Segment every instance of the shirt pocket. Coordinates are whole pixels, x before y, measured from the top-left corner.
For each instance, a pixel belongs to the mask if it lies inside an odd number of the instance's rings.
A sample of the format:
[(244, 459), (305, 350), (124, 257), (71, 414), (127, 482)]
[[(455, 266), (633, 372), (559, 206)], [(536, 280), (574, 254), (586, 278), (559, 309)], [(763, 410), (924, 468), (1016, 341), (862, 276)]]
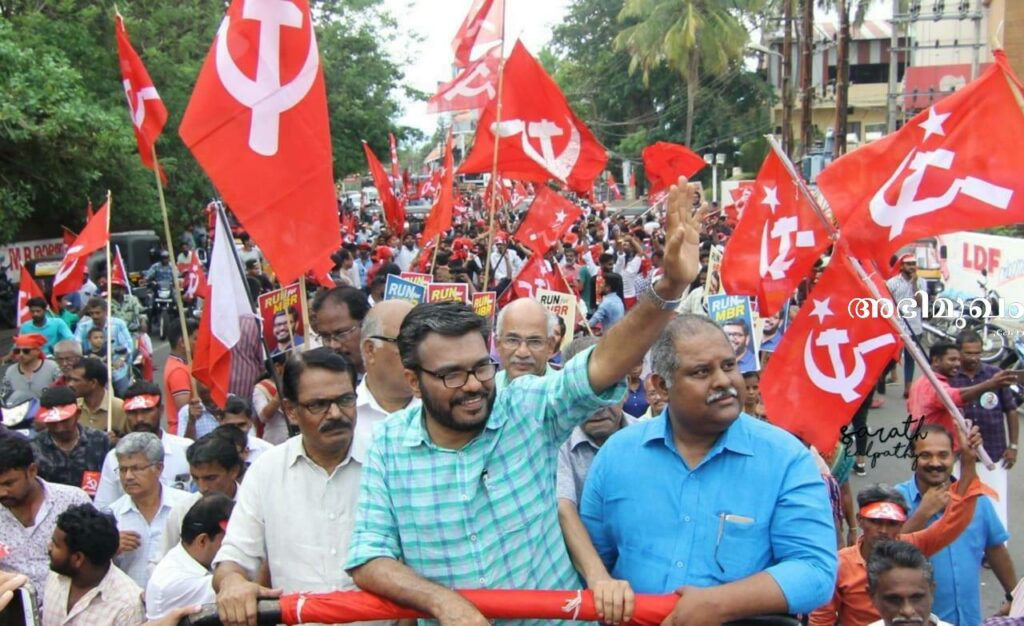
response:
[(730, 582), (745, 578), (764, 569), (769, 562), (771, 550), (769, 523), (740, 513), (723, 513), (714, 517), (716, 533), (712, 557), (711, 573), (721, 582)]
[(494, 527), (502, 534), (520, 533), (528, 529), (534, 519), (528, 499), (528, 494), (535, 491), (518, 485), (510, 478), (503, 477), (499, 479), (491, 479), (487, 481), (485, 486), (488, 500), (487, 506), (494, 521)]

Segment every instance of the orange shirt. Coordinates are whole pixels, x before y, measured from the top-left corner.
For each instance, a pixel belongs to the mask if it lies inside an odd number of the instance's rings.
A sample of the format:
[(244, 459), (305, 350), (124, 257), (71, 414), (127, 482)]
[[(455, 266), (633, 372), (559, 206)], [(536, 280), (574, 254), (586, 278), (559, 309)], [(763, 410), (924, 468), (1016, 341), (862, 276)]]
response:
[[(880, 619), (868, 593), (867, 569), (865, 560), (861, 555), (862, 538), (854, 545), (839, 550), (838, 574), (835, 591), (831, 601), (810, 614), (810, 626), (831, 626), (838, 624), (845, 626), (866, 626)], [(933, 525), (920, 531), (899, 535), (898, 539), (913, 544), (929, 557), (955, 541), (973, 519), (977, 498), (985, 488), (976, 477), (969, 487), (966, 496), (957, 496), (955, 483), (950, 489), (950, 502), (944, 515)]]
[[(945, 428), (950, 434), (953, 442), (954, 451), (958, 451), (959, 443), (956, 433), (956, 427), (952, 416), (942, 402), (936, 390), (925, 376), (921, 376), (911, 386), (907, 403), (907, 408), (912, 419), (912, 425), (915, 429), (917, 424), (922, 418), (925, 424), (938, 424)], [(947, 377), (938, 372), (934, 372), (936, 377), (957, 407), (962, 406), (963, 402), (960, 395), (960, 390), (951, 386)]]
[(167, 432), (177, 435), (178, 417), (178, 410), (174, 402), (174, 394), (183, 392), (191, 394), (191, 379), (189, 367), (181, 358), (169, 354), (164, 367), (163, 376), (163, 400), (167, 422)]

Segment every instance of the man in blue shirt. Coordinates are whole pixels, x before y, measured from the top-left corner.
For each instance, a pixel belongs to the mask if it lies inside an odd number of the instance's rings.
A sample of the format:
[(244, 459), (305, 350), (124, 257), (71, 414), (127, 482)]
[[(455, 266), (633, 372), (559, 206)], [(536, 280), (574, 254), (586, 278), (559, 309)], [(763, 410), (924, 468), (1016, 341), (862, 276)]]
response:
[(60, 318), (47, 315), (47, 304), (44, 298), (32, 297), (27, 303), (31, 316), (30, 320), (21, 325), (18, 335), (37, 334), (44, 335), (47, 343), (41, 348), (46, 355), (52, 355), (54, 346), (60, 341), (74, 337), (68, 325)]
[(600, 448), (584, 485), (580, 513), (597, 550), (613, 578), (628, 580), (636, 593), (681, 594), (669, 622), (700, 613), (708, 623), (720, 623), (756, 614), (809, 612), (830, 599), (837, 571), (834, 525), (825, 486), (809, 452), (794, 436), (741, 412), (741, 400), (745, 390), (735, 351), (724, 332), (707, 318), (685, 314), (670, 323), (652, 349), (652, 364), (657, 387), (669, 395), (668, 405), (660, 416), (616, 433)]
[(90, 349), (88, 339), (90, 330), (94, 327), (111, 331), (112, 352), (113, 388), (117, 397), (122, 397), (131, 383), (131, 373), (130, 366), (133, 356), (133, 338), (124, 320), (116, 317), (107, 318), (107, 305), (105, 300), (98, 298), (91, 298), (86, 304), (84, 310), (85, 315), (78, 323), (76, 329), (76, 337), (86, 352)]
[[(973, 519), (965, 531), (951, 544), (931, 557), (936, 585), (933, 612), (942, 620), (958, 626), (975, 626), (983, 620), (980, 602), (980, 572), (982, 559), (987, 557), (994, 573), (1010, 599), (1010, 593), (1018, 582), (1011, 558), (1005, 544), (1009, 537), (989, 497), (978, 497)], [(916, 458), (915, 474), (913, 478), (896, 486), (910, 506), (911, 515), (903, 526), (903, 533), (913, 532), (932, 525), (943, 515), (949, 497), (943, 497), (948, 488), (956, 458), (950, 436), (941, 425), (930, 424), (922, 427), (913, 445)]]

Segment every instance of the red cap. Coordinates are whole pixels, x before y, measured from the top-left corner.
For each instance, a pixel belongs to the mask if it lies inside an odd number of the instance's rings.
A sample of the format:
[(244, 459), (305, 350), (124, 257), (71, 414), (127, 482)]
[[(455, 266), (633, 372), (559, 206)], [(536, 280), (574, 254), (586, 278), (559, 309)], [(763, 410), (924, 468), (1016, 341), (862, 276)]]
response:
[(124, 411), (143, 410), (153, 408), (160, 404), (161, 397), (157, 394), (142, 394), (126, 399), (123, 406)]
[(917, 261), (916, 256), (912, 253), (907, 252), (901, 255), (897, 260), (897, 265), (900, 265), (907, 261), (916, 262)]
[(565, 235), (564, 239), (564, 243), (569, 246), (575, 246), (578, 241), (578, 236), (574, 233), (570, 232)]
[(43, 347), (47, 342), (46, 337), (41, 334), (33, 333), (20, 335), (14, 338), (14, 346), (20, 348), (33, 348), (38, 349)]
[(901, 522), (907, 519), (906, 511), (896, 503), (883, 501), (871, 503), (866, 505), (859, 510), (859, 515), (865, 519), (880, 520), (885, 520)]
[(40, 408), (36, 415), (36, 421), (40, 423), (54, 423), (63, 421), (75, 416), (79, 409), (77, 403), (57, 406)]
[(386, 246), (378, 246), (374, 253), (374, 259), (378, 261), (389, 260), (392, 258), (392, 251), (390, 247)]

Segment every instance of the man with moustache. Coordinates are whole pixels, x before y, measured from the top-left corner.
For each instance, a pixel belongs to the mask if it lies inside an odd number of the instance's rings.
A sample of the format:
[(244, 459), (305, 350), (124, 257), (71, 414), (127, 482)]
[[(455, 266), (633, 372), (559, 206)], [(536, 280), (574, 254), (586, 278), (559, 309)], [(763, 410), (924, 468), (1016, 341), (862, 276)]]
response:
[(922, 552), (915, 546), (906, 542), (885, 540), (876, 545), (867, 563), (868, 577), (868, 590), (875, 608), (882, 618), (868, 626), (951, 626), (932, 612), (936, 589), (932, 567)]
[(319, 292), (311, 305), (312, 315), (311, 324), (316, 335), (315, 342), (310, 346), (321, 346), (326, 347), (343, 356), (355, 366), (358, 381), (365, 372), (360, 350), (361, 338), (360, 326), (371, 307), (365, 293), (358, 289), (345, 286)]
[(44, 480), (79, 487), (91, 495), (95, 493), (98, 486), (101, 468), (105, 458), (111, 447), (110, 440), (103, 432), (79, 424), (80, 410), (73, 391), (67, 387), (52, 387), (44, 390), (40, 402), (41, 408), (36, 416), (37, 423), (43, 424), (45, 430), (37, 435), (32, 444), (40, 475)]
[(396, 412), (379, 427), (360, 484), (359, 511), (346, 566), (360, 587), (448, 623), (483, 626), (488, 620), (453, 588), (572, 589), (580, 583), (566, 550), (554, 504), (557, 448), (567, 439), (573, 428), (602, 407), (621, 403), (625, 394), (624, 379), (672, 317), (685, 289), (697, 272), (698, 225), (692, 213), (692, 192), (682, 179), (670, 194), (667, 212), (665, 273), (653, 287), (644, 285), (639, 303), (594, 347), (576, 356), (559, 371), (540, 376), (523, 376), (499, 393), (494, 386), (497, 365), (489, 356), (487, 321), (465, 304), (452, 302), (419, 305), (403, 321), (398, 343), (407, 380), (423, 407)]
[[(224, 626), (256, 626), (257, 597), (278, 596), (282, 593), (352, 590), (356, 588), (343, 566), (348, 555), (363, 462), (352, 444), (357, 415), (355, 369), (347, 359), (325, 347), (300, 353), (287, 363), (282, 379), (283, 407), (289, 419), (298, 426), (300, 434), (262, 454), (247, 472), (237, 494), (236, 501), (222, 546), (215, 558), (213, 586), (217, 593), (218, 614)], [(272, 590), (256, 582), (259, 569), (263, 563), (270, 569)]]
[(580, 513), (596, 549), (612, 577), (627, 580), (637, 593), (678, 593), (680, 597), (666, 624), (681, 624), (694, 615), (716, 624), (760, 614), (808, 612), (829, 599), (836, 569), (835, 531), (825, 487), (809, 451), (792, 436), (741, 411), (740, 390), (744, 384), (737, 362), (737, 353), (724, 331), (704, 316), (682, 315), (670, 323), (650, 351), (657, 384), (669, 398), (664, 414), (618, 433), (602, 446), (590, 470), (581, 499)]
[[(962, 626), (980, 624), (982, 620), (980, 593), (980, 573), (983, 559), (987, 559), (995, 576), (1004, 589), (1007, 601), (1012, 601), (1012, 592), (1017, 582), (1013, 562), (1005, 544), (1010, 536), (998, 517), (994, 504), (989, 497), (979, 497), (969, 525), (951, 545), (929, 557), (935, 572), (935, 597), (934, 612), (945, 621)], [(947, 494), (956, 460), (951, 435), (940, 426), (932, 424), (922, 427), (913, 442), (915, 462), (914, 477), (896, 486), (909, 504), (910, 517), (903, 525), (902, 532), (913, 532), (937, 523), (944, 513), (949, 499)]]
[(543, 376), (552, 370), (548, 363), (556, 347), (554, 335), (557, 323), (556, 316), (535, 300), (528, 298), (520, 298), (513, 301), (499, 311), (496, 326), (498, 360), (503, 368), (495, 377), (495, 387), (499, 392), (517, 378), (526, 375)]
[[(160, 425), (163, 406), (159, 387), (152, 383), (141, 381), (133, 384), (126, 392), (123, 405), (127, 418), (127, 425), (129, 432), (149, 432), (161, 438), (165, 454), (160, 480), (165, 486), (185, 488), (189, 481), (189, 467), (186, 457), (186, 450), (192, 444), (191, 440), (163, 431)], [(125, 494), (119, 479), (118, 461), (115, 451), (111, 450), (107, 455), (101, 471), (100, 484), (95, 497), (95, 503), (98, 508), (106, 508), (115, 500)]]
[[(77, 359), (68, 372), (66, 384), (78, 399), (78, 405), (81, 410), (80, 421), (84, 426), (101, 431), (108, 431), (107, 435), (115, 444), (117, 435), (126, 432), (127, 419), (121, 398), (110, 397), (113, 392), (108, 387), (108, 379), (106, 366), (101, 360), (91, 357)], [(110, 408), (112, 412), (107, 415)]]

